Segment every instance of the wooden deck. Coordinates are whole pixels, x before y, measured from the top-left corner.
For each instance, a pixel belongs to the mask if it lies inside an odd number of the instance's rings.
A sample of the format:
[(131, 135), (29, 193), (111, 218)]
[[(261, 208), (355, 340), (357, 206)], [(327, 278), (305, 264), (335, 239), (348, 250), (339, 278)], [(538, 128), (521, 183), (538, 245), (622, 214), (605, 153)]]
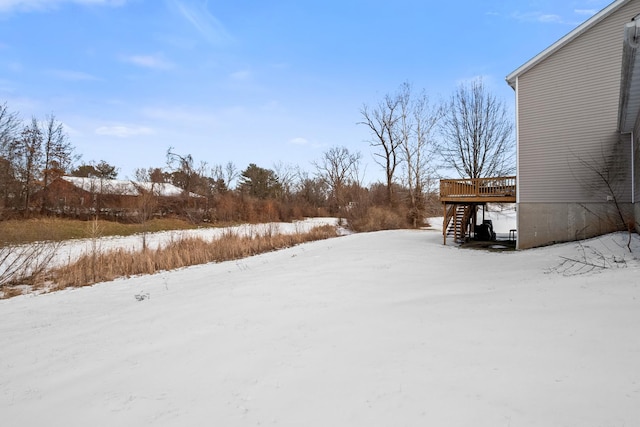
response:
[(440, 181), (440, 199), (443, 205), (443, 243), (446, 244), (448, 234), (457, 242), (464, 241), (472, 234), (476, 220), (477, 208), (488, 203), (516, 203), (516, 176), (483, 178), (473, 179), (446, 179)]
[(440, 181), (440, 199), (442, 203), (453, 204), (458, 203), (462, 204), (469, 203), (516, 203), (516, 176), (510, 176), (508, 177), (482, 178), (472, 179), (446, 179)]

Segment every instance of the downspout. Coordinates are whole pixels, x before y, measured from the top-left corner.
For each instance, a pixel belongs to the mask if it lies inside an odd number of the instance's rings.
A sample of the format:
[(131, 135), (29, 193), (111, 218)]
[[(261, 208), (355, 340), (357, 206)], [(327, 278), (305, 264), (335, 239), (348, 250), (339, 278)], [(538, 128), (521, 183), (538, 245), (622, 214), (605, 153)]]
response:
[[(635, 169), (634, 136), (635, 138), (634, 131), (636, 129), (631, 129), (631, 143), (630, 145), (631, 151), (631, 200), (632, 204), (635, 204)], [(633, 23), (633, 35), (628, 32), (626, 33), (627, 41), (634, 50), (635, 51), (639, 47), (638, 38), (638, 27), (635, 21), (638, 15), (632, 19)]]
[[(516, 153), (516, 229), (520, 231), (520, 210), (519, 206), (521, 201), (520, 194), (520, 160), (519, 151), (520, 153), (519, 145), (520, 141), (519, 110), (519, 75), (516, 74), (511, 80), (507, 75), (507, 82), (514, 91), (515, 93), (515, 119)], [(516, 237), (516, 249), (520, 249), (520, 239)]]
[(631, 153), (631, 203), (635, 205), (635, 159), (634, 140), (635, 142), (634, 135), (634, 130), (632, 130), (631, 133), (631, 141), (630, 145)]
[(638, 123), (637, 112), (632, 125), (629, 125), (627, 119), (632, 81), (637, 51), (640, 46), (639, 21), (635, 21), (638, 15), (625, 25), (623, 48), (622, 82), (620, 96), (620, 104), (619, 131), (622, 133), (628, 132), (630, 135), (630, 153), (631, 157), (630, 161), (631, 175), (631, 203), (635, 205), (635, 190), (636, 186), (635, 179), (635, 152), (634, 148), (635, 142), (635, 128)]

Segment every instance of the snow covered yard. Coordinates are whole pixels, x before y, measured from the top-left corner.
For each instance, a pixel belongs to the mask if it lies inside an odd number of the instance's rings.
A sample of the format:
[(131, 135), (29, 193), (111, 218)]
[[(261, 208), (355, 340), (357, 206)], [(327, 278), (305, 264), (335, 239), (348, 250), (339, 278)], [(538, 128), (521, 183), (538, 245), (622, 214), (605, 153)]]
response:
[[(580, 245), (573, 243), (522, 252), (494, 253), (443, 246), (439, 231), (390, 231), (352, 235), (307, 244), (238, 261), (219, 263), (48, 294), (26, 296), (0, 301), (0, 412), (3, 425), (126, 426), (176, 426), (199, 425), (234, 426), (632, 426), (640, 423), (640, 266), (625, 249), (626, 234), (615, 234)], [(617, 254), (610, 270), (584, 269), (585, 264), (567, 262), (567, 258), (580, 261), (585, 253), (594, 260), (607, 251)], [(634, 235), (634, 253), (640, 253), (640, 240)]]

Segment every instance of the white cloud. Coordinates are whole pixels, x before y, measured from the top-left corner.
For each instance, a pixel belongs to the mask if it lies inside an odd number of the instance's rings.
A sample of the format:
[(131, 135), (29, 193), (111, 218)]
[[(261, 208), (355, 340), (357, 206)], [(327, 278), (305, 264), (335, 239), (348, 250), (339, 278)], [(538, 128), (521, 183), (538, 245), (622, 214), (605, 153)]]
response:
[(562, 17), (556, 14), (546, 14), (539, 12), (531, 12), (523, 13), (517, 12), (512, 14), (512, 17), (519, 21), (532, 22), (548, 23), (559, 24), (563, 24), (567, 23)]
[[(456, 84), (459, 86), (462, 85), (467, 86), (477, 82), (481, 82), (487, 88), (495, 86), (495, 79), (492, 75), (484, 74), (478, 74), (470, 76), (466, 77), (463, 77), (456, 80)], [(501, 81), (500, 84), (504, 84)]]
[(215, 124), (219, 121), (213, 112), (202, 110), (196, 110), (191, 108), (181, 107), (164, 108), (162, 107), (149, 107), (142, 110), (143, 115), (147, 118), (155, 120), (190, 123), (198, 123)]
[(111, 6), (120, 6), (125, 4), (127, 0), (0, 0), (0, 12), (4, 12), (19, 11), (23, 12), (52, 10), (65, 3), (72, 3), (82, 5)]
[(575, 9), (574, 12), (579, 15), (583, 15), (590, 16), (595, 15), (598, 11), (595, 9)]
[[(583, 20), (596, 14), (600, 9), (596, 7), (602, 0), (591, 1), (587, 0), (583, 7), (574, 8), (572, 17), (568, 18), (556, 13), (546, 13), (540, 10), (527, 12), (517, 11), (508, 14), (507, 16), (512, 19), (523, 22), (550, 24), (556, 24), (572, 26), (576, 26), (582, 23)], [(488, 16), (501, 16), (500, 13), (494, 11), (484, 12)], [(580, 18), (576, 18), (575, 15), (583, 16)]]
[(174, 68), (174, 64), (166, 60), (160, 55), (132, 55), (130, 56), (123, 56), (122, 60), (144, 68), (158, 69), (165, 70), (169, 69)]
[(63, 80), (76, 81), (95, 81), (100, 80), (99, 78), (90, 74), (84, 72), (68, 70), (49, 70), (47, 73), (55, 77)]
[(134, 136), (149, 135), (155, 134), (154, 133), (153, 129), (143, 126), (134, 126), (116, 125), (111, 126), (102, 126), (96, 129), (95, 133), (99, 135), (109, 136), (113, 136), (121, 138), (126, 138)]
[(538, 22), (549, 23), (561, 23), (563, 22), (562, 18), (558, 15), (552, 14), (540, 14), (537, 18)]
[(233, 80), (240, 81), (244, 81), (250, 79), (252, 73), (248, 70), (240, 70), (230, 74), (231, 79)]
[(172, 5), (175, 10), (186, 20), (191, 24), (202, 37), (210, 43), (216, 45), (221, 45), (232, 41), (232, 37), (227, 31), (224, 26), (207, 8), (207, 2), (198, 2), (174, 0), (168, 0), (169, 5)]
[(82, 135), (82, 132), (81, 131), (77, 129), (72, 127), (66, 123), (64, 123), (62, 124), (65, 132), (66, 133), (70, 136), (78, 136)]
[(298, 137), (294, 138), (289, 141), (291, 144), (304, 146), (305, 145), (309, 145), (309, 141), (306, 139), (301, 137)]

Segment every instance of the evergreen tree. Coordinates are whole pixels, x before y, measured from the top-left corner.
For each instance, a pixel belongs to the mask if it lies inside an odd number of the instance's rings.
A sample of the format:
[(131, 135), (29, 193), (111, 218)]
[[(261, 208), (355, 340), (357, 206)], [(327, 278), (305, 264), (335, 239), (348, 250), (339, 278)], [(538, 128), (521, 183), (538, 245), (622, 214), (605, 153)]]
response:
[(274, 171), (262, 168), (252, 163), (242, 172), (240, 179), (239, 186), (240, 192), (260, 199), (275, 198), (281, 190), (281, 186)]

